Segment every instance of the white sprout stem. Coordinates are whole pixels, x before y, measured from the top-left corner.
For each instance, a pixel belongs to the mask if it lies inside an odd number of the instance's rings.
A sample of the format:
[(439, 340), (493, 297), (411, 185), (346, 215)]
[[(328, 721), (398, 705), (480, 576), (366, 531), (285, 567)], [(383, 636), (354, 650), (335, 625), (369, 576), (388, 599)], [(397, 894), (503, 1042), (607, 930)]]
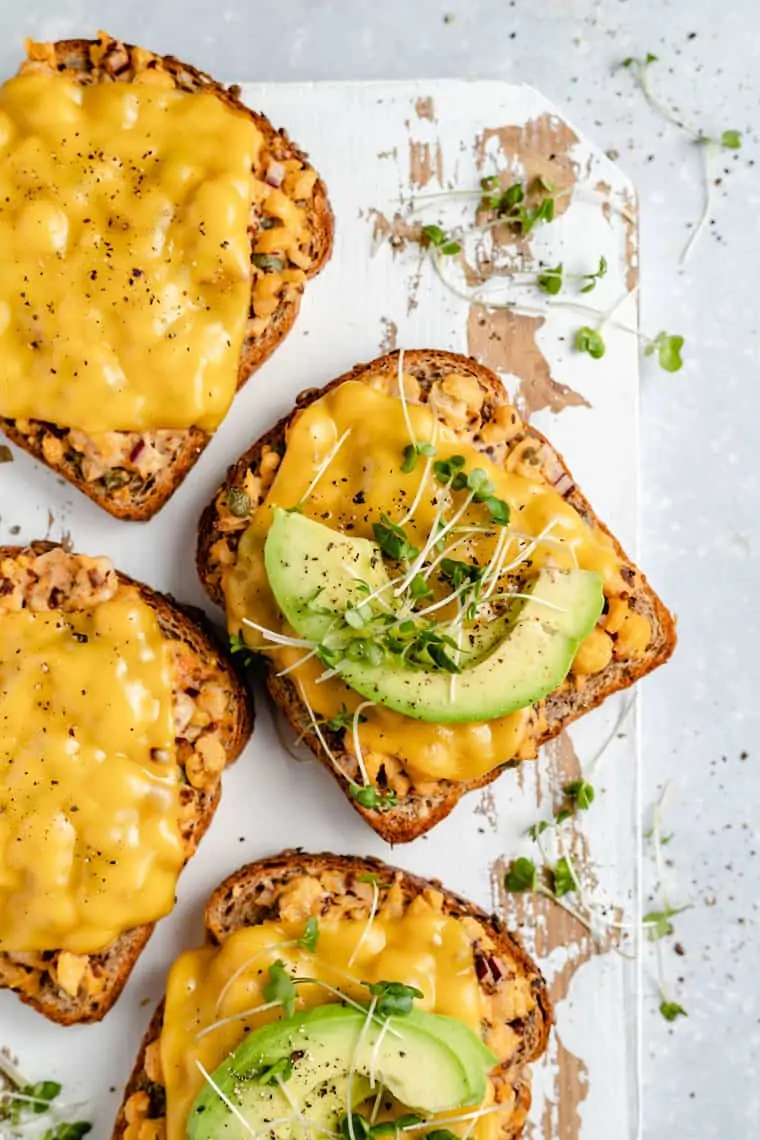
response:
[[(376, 1121), (381, 1105), (384, 1092), (384, 1086), (380, 1083), (373, 1105), (370, 1116), (370, 1125), (373, 1125)], [(384, 1030), (389, 1024), (387, 1020), (380, 1036), (382, 1037)]]
[(366, 1018), (359, 1033), (349, 1069), (348, 1076), (346, 1097), (347, 1111), (347, 1121), (350, 1140), (356, 1140), (354, 1130), (352, 1104), (352, 1085), (359, 1053), (365, 1039), (370, 1026), (374, 1019), (374, 1013), (378, 999), (374, 995), (366, 1012)]
[(635, 693), (629, 699), (625, 701), (621, 710), (610, 732), (598, 749), (586, 767), (586, 774), (590, 776), (595, 772), (596, 766), (606, 754), (609, 747), (618, 734), (629, 714), (633, 710), (636, 698)]
[(312, 708), (306, 696), (303, 685), (299, 683), (298, 686), (300, 696), (309, 716), (311, 722), (311, 726), (314, 730), (318, 738), (321, 745), (333, 766), (335, 770), (342, 778), (350, 780), (345, 770), (341, 767), (329, 746), (322, 732)]
[[(390, 1027), (390, 1021), (386, 1019), (379, 1033), (371, 1054), (369, 1069), (368, 1074), (371, 1088), (374, 1089), (376, 1084), (376, 1069), (380, 1050), (385, 1037)], [(377, 1112), (373, 1104), (373, 1113)], [(382, 1084), (380, 1090), (382, 1093)], [(375, 1104), (379, 1103), (376, 1100)]]
[(7, 1054), (0, 1051), (0, 1074), (4, 1075), (10, 1083), (16, 1087), (24, 1087), (31, 1084), (20, 1070), (10, 1059)]
[(214, 1016), (218, 1015), (225, 998), (234, 984), (250, 967), (258, 959), (266, 955), (273, 955), (276, 951), (298, 945), (294, 940), (278, 943), (272, 946), (263, 948), (257, 951), (238, 966), (225, 983), (216, 1000), (214, 1012)]
[(452, 554), (454, 550), (467, 543), (468, 539), (464, 537), (454, 541), (439, 554), (436, 557), (423, 572), (423, 576), (427, 582), (432, 574), (441, 562)]
[[(456, 1116), (446, 1117), (444, 1123), (448, 1124), (453, 1123), (462, 1123), (477, 1120), (484, 1116), (491, 1115), (498, 1112), (503, 1113), (509, 1111), (509, 1106), (504, 1104), (490, 1106), (486, 1108), (481, 1108), (473, 1112)], [(419, 1131), (423, 1131), (430, 1128), (430, 1125), (437, 1122), (435, 1117), (420, 1122), (406, 1126), (399, 1131), (405, 1133)]]
[(209, 1034), (227, 1025), (269, 1010), (282, 1005), (280, 1001), (273, 1001), (267, 1002), (214, 1022), (196, 1033), (195, 1040), (197, 1041)]
[(286, 676), (297, 669), (311, 659), (317, 655), (319, 651), (318, 647), (316, 647), (306, 654), (291, 665), (279, 671), (275, 675), (278, 677)]
[[(398, 524), (400, 527), (406, 525), (414, 516), (418, 508), (428, 482), (434, 459), (433, 454), (426, 456), (426, 458), (421, 478), (414, 498), (409, 508)], [(438, 436), (438, 420), (436, 419), (433, 426), (433, 430), (430, 442), (432, 447), (436, 447)]]
[(200, 1061), (196, 1058), (195, 1062), (196, 1066), (201, 1073), (204, 1079), (241, 1125), (249, 1136), (259, 1140), (260, 1133), (256, 1133), (237, 1108), (216, 1083)]
[(655, 863), (658, 879), (658, 890), (664, 910), (670, 910), (671, 908), (665, 888), (665, 867), (661, 833), (661, 811), (664, 800), (670, 785), (666, 783), (660, 796), (653, 809), (653, 819), (652, 836), (655, 858)]
[(490, 600), (521, 599), (533, 601), (550, 609), (563, 613), (567, 612), (566, 608), (545, 599), (539, 598), (532, 594), (521, 592), (507, 592), (492, 594), (489, 599), (482, 599), (478, 604), (479, 606), (486, 603)]
[(302, 1114), (299, 1107), (287, 1088), (285, 1082), (278, 1074), (275, 1079), (281, 1094), (294, 1114), (296, 1120), (304, 1130), (308, 1138), (313, 1135), (312, 1128), (309, 1121)]
[(475, 493), (470, 491), (461, 505), (450, 520), (441, 530), (437, 532), (437, 522), (434, 526), (422, 550), (415, 560), (407, 573), (404, 584), (396, 590), (397, 595), (403, 593), (422, 566), (433, 547), (445, 537), (462, 517), (473, 502)]
[(482, 600), (487, 601), (495, 590), (502, 572), (502, 567), (512, 540), (510, 533), (505, 529), (497, 541), (496, 548), (483, 576), (482, 585)]
[(298, 501), (298, 506), (300, 506), (310, 497), (320, 480), (322, 476), (335, 458), (346, 440), (351, 433), (352, 428), (348, 428), (337, 441), (330, 450), (325, 458), (320, 464), (312, 480), (307, 489)]
[(702, 211), (680, 255), (680, 264), (684, 264), (709, 220), (712, 209), (713, 171), (715, 152), (715, 145), (709, 141), (704, 144), (704, 182)]
[(399, 398), (401, 402), (406, 428), (412, 445), (416, 450), (417, 440), (411, 421), (405, 392), (403, 372), (404, 350), (400, 349), (398, 356), (397, 380), (399, 391)]
[[(523, 315), (545, 317), (550, 309), (561, 308), (579, 312), (595, 319), (597, 323), (601, 320), (607, 325), (634, 336), (640, 341), (648, 343), (650, 338), (633, 328), (615, 320), (605, 317), (603, 311), (576, 301), (568, 300), (547, 300), (543, 306), (527, 305), (520, 300), (504, 301), (484, 295), (477, 290), (467, 291), (460, 289), (449, 280), (442, 271), (442, 259), (440, 254), (434, 251), (431, 255), (432, 264), (439, 278), (445, 287), (455, 295), (471, 304), (476, 304), (494, 310), (506, 309)], [(616, 308), (621, 306), (630, 294), (629, 292), (617, 303)]]
[(260, 625), (249, 618), (244, 617), (242, 620), (243, 624), (254, 629), (274, 644), (280, 646), (311, 649), (315, 647), (315, 642), (303, 639), (293, 638), (268, 629)]
[(356, 945), (348, 961), (348, 966), (352, 967), (371, 930), (376, 915), (379, 902), (379, 888), (376, 882), (373, 882), (373, 895), (371, 907), (368, 920)]
[(637, 61), (635, 76), (640, 88), (651, 108), (666, 119), (673, 125), (689, 134), (696, 140), (701, 140), (706, 137), (698, 130), (686, 122), (652, 92), (648, 77), (648, 64)]
[[(463, 632), (462, 625), (464, 613), (464, 607), (461, 598), (457, 598), (457, 603), (458, 611), (457, 616), (453, 624), (456, 631), (454, 640), (456, 641), (456, 663), (459, 667), (461, 657)], [(456, 674), (452, 672), (449, 679), (449, 695), (452, 706), (455, 700), (456, 690)]]
[[(362, 777), (362, 781), (365, 786), (370, 786), (371, 782), (365, 764), (361, 745), (359, 729), (359, 721), (360, 715), (363, 709), (375, 706), (376, 702), (370, 701), (364, 701), (358, 705), (354, 713), (352, 724), (352, 737), (355, 755), (360, 772)], [(351, 959), (348, 964), (352, 965)]]

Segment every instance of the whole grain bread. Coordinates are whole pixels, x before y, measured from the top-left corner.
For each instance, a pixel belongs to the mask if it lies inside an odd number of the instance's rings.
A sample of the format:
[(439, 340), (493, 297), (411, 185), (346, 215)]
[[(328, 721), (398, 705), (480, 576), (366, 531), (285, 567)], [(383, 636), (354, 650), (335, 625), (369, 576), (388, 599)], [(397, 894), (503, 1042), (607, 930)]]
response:
[[(213, 628), (201, 610), (180, 604), (174, 599), (109, 568), (107, 574), (123, 585), (135, 587), (143, 601), (154, 610), (162, 635), (176, 647), (172, 667), (174, 680), (177, 762), (180, 772), (180, 830), (187, 860), (191, 857), (214, 816), (221, 794), (221, 771), (204, 769), (203, 747), (198, 742), (216, 737), (224, 750), (224, 767), (235, 760), (245, 745), (253, 729), (253, 708), (250, 696), (226, 653), (219, 648)], [(87, 955), (70, 955), (64, 971), (61, 951), (0, 953), (0, 987), (16, 991), (22, 1000), (52, 1020), (65, 1025), (100, 1020), (117, 1000), (136, 961), (153, 931), (152, 923), (125, 932), (103, 951)], [(29, 608), (56, 610), (66, 602), (56, 594), (45, 599), (45, 557), (56, 551), (71, 559), (81, 558), (52, 543), (38, 542), (26, 547), (0, 547), (0, 602), (11, 595), (9, 563), (17, 564), (20, 555), (32, 560), (25, 586), (27, 599), (35, 597)], [(225, 697), (222, 716), (209, 722), (198, 734), (177, 720), (178, 702), (196, 701), (212, 685)], [(83, 974), (74, 993), (60, 984), (65, 972), (70, 975), (72, 966)], [(92, 560), (100, 566), (108, 560)]]
[[(145, 475), (126, 467), (112, 466), (101, 477), (86, 477), (82, 451), (72, 446), (68, 427), (35, 420), (21, 421), (0, 417), (0, 428), (8, 438), (57, 472), (109, 513), (123, 519), (143, 521), (152, 517), (178, 488), (210, 440), (210, 435), (196, 427), (180, 432), (110, 432), (124, 443), (121, 450), (128, 456), (149, 442), (165, 460), (158, 469)], [(264, 114), (251, 110), (240, 101), (238, 86), (225, 87), (203, 72), (170, 56), (157, 55), (101, 34), (97, 40), (73, 39), (44, 44), (28, 44), (29, 59), (20, 67), (22, 72), (41, 71), (63, 75), (84, 85), (105, 82), (130, 82), (135, 70), (158, 68), (170, 75), (180, 91), (213, 93), (224, 105), (249, 116), (266, 140), (254, 173), (264, 179), (270, 164), (296, 160), (309, 170), (308, 158), (288, 137), (285, 131), (275, 129)], [(268, 358), (292, 328), (300, 306), (300, 292), (290, 292), (280, 303), (262, 331), (258, 326), (252, 305), (239, 363), (238, 390)], [(324, 182), (317, 177), (308, 200), (297, 203), (307, 209), (309, 240), (300, 252), (306, 261), (306, 279), (316, 276), (330, 258), (333, 240), (333, 218)], [(253, 204), (249, 231), (253, 255), (261, 207)], [(265, 263), (258, 272), (272, 272)]]
[[(514, 1093), (516, 1106), (500, 1132), (500, 1140), (519, 1140), (531, 1100), (529, 1064), (544, 1054), (552, 1023), (552, 1012), (546, 984), (539, 970), (523, 948), (517, 936), (507, 931), (501, 920), (442, 887), (438, 881), (427, 880), (373, 858), (305, 853), (299, 850), (289, 850), (242, 868), (222, 883), (211, 896), (205, 910), (206, 944), (218, 947), (237, 929), (278, 918), (280, 900), (293, 880), (303, 876), (318, 880), (321, 890), (312, 912), (324, 917), (333, 907), (350, 908), (353, 918), (369, 917), (373, 892), (360, 877), (377, 876), (380, 909), (391, 891), (400, 891), (405, 907), (422, 894), (439, 898), (443, 913), (476, 924), (471, 934), (476, 972), (490, 1012), (484, 1019), (484, 1032), (494, 1031), (502, 1047), (489, 1040), (500, 1061), (497, 1083), (509, 1086)], [(151, 1019), (125, 1092), (111, 1140), (125, 1140), (129, 1120), (160, 1120), (165, 1114), (166, 1092), (153, 1063), (146, 1063), (149, 1047), (160, 1038), (163, 1022), (163, 1002)]]
[[(447, 404), (441, 384), (452, 374), (476, 380), (483, 402), (476, 418), (459, 434), (497, 464), (504, 464), (520, 450), (520, 460), (542, 473), (587, 522), (610, 535), (622, 563), (630, 607), (650, 620), (652, 634), (644, 655), (636, 658), (614, 658), (602, 672), (579, 680), (570, 678), (540, 704), (540, 727), (535, 738), (535, 750), (611, 694), (627, 687), (669, 659), (676, 642), (675, 623), (670, 613), (582, 494), (561, 456), (539, 431), (519, 419), (498, 376), (469, 357), (435, 350), (412, 350), (404, 352), (403, 371), (417, 380), (420, 388), (419, 400), (426, 402), (435, 389), (434, 409), (439, 416), (445, 415)], [(322, 389), (309, 389), (298, 396), (295, 408), (259, 440), (228, 470), (226, 480), (200, 518), (197, 558), (199, 577), (212, 600), (224, 607), (223, 568), (233, 558), (248, 519), (231, 520), (225, 505), (231, 488), (243, 488), (249, 471), (258, 477), (264, 459), (284, 452), (287, 430), (295, 414), (330, 389), (349, 380), (366, 382), (380, 375), (394, 384), (398, 369), (398, 353), (391, 353), (367, 364), (358, 365)], [(474, 781), (427, 781), (423, 790), (411, 785), (407, 795), (399, 796), (397, 805), (386, 811), (364, 808), (348, 796), (353, 806), (386, 841), (393, 843), (412, 841), (448, 815), (464, 794), (491, 782), (519, 760), (506, 756), (503, 764)], [(265, 681), (273, 701), (349, 796), (350, 777), (355, 775), (355, 760), (344, 748), (344, 731), (334, 732), (325, 727), (322, 732), (342, 771), (338, 771), (321, 744), (291, 676), (276, 676), (276, 667), (264, 663)], [(250, 519), (262, 499), (250, 502)], [(262, 498), (267, 486), (260, 480)]]

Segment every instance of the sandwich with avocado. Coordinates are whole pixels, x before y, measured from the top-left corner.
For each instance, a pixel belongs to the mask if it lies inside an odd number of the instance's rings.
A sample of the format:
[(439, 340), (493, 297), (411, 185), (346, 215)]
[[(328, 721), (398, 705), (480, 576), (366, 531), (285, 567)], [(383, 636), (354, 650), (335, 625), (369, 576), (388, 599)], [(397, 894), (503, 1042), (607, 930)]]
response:
[(293, 325), (306, 281), (320, 271), (331, 252), (333, 223), (325, 187), (303, 153), (265, 117), (242, 104), (238, 88), (226, 88), (188, 64), (121, 42), (101, 32), (96, 40), (30, 41), (18, 74), (0, 87), (0, 234), (4, 264), (0, 280), (0, 430), (116, 517), (145, 520), (157, 512), (181, 483), (230, 408), (236, 389), (268, 358)]
[(538, 748), (578, 717), (664, 662), (676, 644), (673, 619), (641, 573), (594, 513), (558, 453), (537, 430), (522, 422), (497, 376), (469, 358), (442, 351), (405, 351), (358, 366), (322, 389), (301, 394), (293, 411), (240, 457), (200, 520), (198, 573), (212, 599), (225, 607), (233, 648), (263, 660), (269, 692), (294, 729), (336, 777), (352, 804), (391, 843), (414, 839), (446, 816), (464, 793), (491, 781), (504, 769), (536, 755)]
[(472, 1137), (476, 1140), (517, 1140), (530, 1104), (529, 1063), (544, 1053), (552, 1017), (544, 979), (515, 938), (497, 920), (439, 886), (375, 860), (288, 851), (239, 870), (214, 891), (205, 911), (206, 945), (182, 954), (171, 969), (165, 998), (148, 1028), (116, 1122), (112, 1140), (238, 1140), (266, 1136), (279, 1140), (327, 1135), (356, 1140)]
[(100, 1020), (117, 999), (157, 920), (173, 909), (177, 877), (211, 821), (219, 800), (222, 770), (240, 753), (253, 727), (250, 702), (228, 658), (217, 649), (200, 611), (183, 610), (173, 600), (118, 573), (107, 558), (77, 554), (46, 542), (26, 547), (0, 547), (0, 985), (9, 988), (46, 1017), (63, 1024)]

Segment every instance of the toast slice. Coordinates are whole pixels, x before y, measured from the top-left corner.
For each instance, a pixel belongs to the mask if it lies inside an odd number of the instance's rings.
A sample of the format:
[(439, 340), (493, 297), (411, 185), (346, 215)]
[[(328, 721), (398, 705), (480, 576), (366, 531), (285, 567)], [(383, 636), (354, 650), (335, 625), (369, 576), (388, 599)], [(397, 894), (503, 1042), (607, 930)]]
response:
[[(180, 768), (180, 829), (186, 861), (191, 857), (212, 819), (219, 801), (222, 769), (235, 760), (247, 742), (253, 727), (252, 703), (230, 660), (217, 646), (211, 626), (200, 609), (180, 606), (175, 600), (115, 571), (108, 559), (72, 554), (56, 544), (42, 542), (26, 547), (0, 547), (0, 627), (3, 612), (27, 608), (42, 612), (80, 609), (111, 597), (119, 584), (135, 586), (143, 599), (155, 612), (162, 635), (173, 645), (174, 709), (178, 764)], [(12, 988), (22, 1000), (50, 1019), (65, 1025), (100, 1020), (116, 1001), (153, 929), (153, 923), (127, 931), (101, 952), (85, 955), (56, 951), (20, 953), (0, 952), (0, 988)], [(194, 715), (203, 707), (214, 709), (214, 718)]]
[[(558, 491), (589, 525), (609, 535), (622, 564), (621, 575), (627, 587), (622, 598), (632, 612), (647, 618), (652, 632), (644, 652), (628, 657), (619, 631), (609, 630), (616, 652), (602, 671), (586, 675), (569, 675), (566, 681), (535, 708), (536, 716), (532, 734), (519, 757), (505, 755), (503, 764), (476, 779), (463, 781), (429, 780), (417, 787), (405, 771), (402, 757), (390, 757), (385, 772), (396, 774), (397, 805), (388, 810), (366, 809), (351, 798), (352, 805), (382, 837), (391, 843), (412, 841), (446, 817), (465, 793), (492, 782), (505, 769), (537, 754), (537, 749), (614, 692), (624, 689), (669, 659), (677, 639), (673, 618), (640, 572), (593, 511), (561, 457), (540, 432), (521, 421), (497, 375), (468, 357), (435, 350), (405, 351), (403, 373), (417, 380), (419, 402), (430, 402), (440, 420), (456, 428), (459, 437), (495, 462), (519, 471), (523, 466)], [(203, 514), (199, 527), (197, 563), (201, 581), (213, 601), (224, 607), (223, 574), (234, 561), (239, 540), (267, 491), (286, 446), (286, 435), (295, 415), (325, 392), (349, 380), (372, 383), (397, 394), (398, 353), (391, 353), (370, 363), (359, 365), (322, 389), (309, 389), (298, 396), (295, 409), (259, 440), (228, 471), (227, 478)], [(277, 707), (341, 785), (347, 796), (355, 763), (345, 748), (346, 730), (334, 732), (325, 726), (322, 735), (338, 765), (327, 755), (293, 681), (293, 675), (277, 676), (274, 667), (264, 664), (266, 684)], [(241, 498), (248, 508), (239, 516), (229, 510), (230, 501), (238, 511)], [(609, 623), (610, 613), (599, 620)]]
[[(469, 923), (468, 935), (473, 943), (477, 976), (491, 1012), (485, 1019), (484, 1032), (496, 1031), (490, 1043), (500, 1060), (499, 1081), (515, 1090), (515, 1108), (500, 1132), (500, 1140), (518, 1140), (532, 1099), (528, 1065), (543, 1055), (552, 1025), (551, 1005), (544, 978), (515, 935), (508, 932), (498, 917), (485, 912), (440, 885), (374, 859), (289, 850), (242, 868), (220, 885), (210, 898), (205, 911), (206, 944), (219, 947), (235, 929), (277, 919), (281, 902), (292, 906), (295, 883), (305, 877), (318, 885), (307, 897), (314, 900), (310, 912), (323, 917), (333, 909), (350, 907), (353, 918), (369, 918), (374, 894), (366, 876), (378, 876), (378, 911), (392, 891), (399, 894), (403, 911), (420, 895), (439, 904), (443, 913)], [(112, 1140), (136, 1140), (143, 1120), (153, 1121), (155, 1137), (163, 1136), (160, 1124), (165, 1112), (166, 1094), (162, 1079), (158, 1046), (163, 1023), (163, 1009), (160, 1005), (149, 1024), (116, 1121)], [(516, 1004), (522, 1009), (519, 1017), (514, 1016)]]
[[(27, 42), (28, 59), (20, 67), (20, 73), (38, 72), (62, 75), (83, 85), (115, 82), (128, 83), (144, 71), (161, 70), (183, 92), (211, 92), (224, 104), (251, 117), (266, 141), (254, 173), (258, 184), (278, 185), (306, 214), (308, 236), (297, 252), (298, 267), (308, 279), (319, 273), (332, 253), (333, 219), (324, 183), (314, 174), (305, 156), (282, 130), (276, 130), (265, 116), (241, 104), (237, 86), (226, 88), (201, 71), (170, 56), (157, 55), (100, 33), (97, 40), (74, 39), (48, 43)], [(83, 432), (37, 420), (16, 420), (0, 417), (0, 428), (8, 438), (60, 474), (109, 513), (121, 519), (146, 520), (152, 517), (177, 489), (208, 443), (211, 436), (196, 426), (185, 431), (107, 432), (94, 441)], [(292, 327), (299, 309), (303, 284), (281, 282), (276, 309), (265, 317), (256, 314), (254, 295), (257, 280), (296, 267), (285, 250), (277, 256), (256, 254), (262, 209), (260, 197), (252, 202), (249, 230), (253, 268), (251, 306), (239, 363), (238, 388), (265, 362)], [(291, 164), (283, 181), (284, 163)]]

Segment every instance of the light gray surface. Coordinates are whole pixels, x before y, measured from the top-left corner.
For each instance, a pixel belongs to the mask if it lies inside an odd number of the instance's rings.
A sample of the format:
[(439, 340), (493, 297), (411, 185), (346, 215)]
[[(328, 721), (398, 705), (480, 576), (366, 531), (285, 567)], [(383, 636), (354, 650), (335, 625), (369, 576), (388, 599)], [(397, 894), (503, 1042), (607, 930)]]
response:
[[(652, 801), (665, 781), (672, 780), (665, 807), (670, 896), (694, 907), (676, 920), (684, 957), (665, 946), (665, 968), (690, 1016), (670, 1027), (658, 1016), (653, 989), (645, 1004), (645, 1140), (752, 1136), (760, 1125), (760, 1096), (755, 1071), (760, 1056), (758, 823), (756, 652), (760, 623), (753, 595), (760, 542), (760, 500), (755, 443), (760, 422), (760, 358), (755, 271), (760, 259), (755, 126), (759, 119), (760, 18), (756, 0), (469, 0), (341, 0), (265, 0), (95, 3), (84, 0), (1, 0), (4, 74), (15, 67), (21, 36), (91, 35), (102, 23), (113, 33), (186, 58), (222, 78), (276, 80), (437, 76), (499, 77), (531, 82), (553, 98), (597, 141), (616, 150), (639, 187), (642, 212), (642, 319), (645, 330), (678, 332), (686, 337), (685, 368), (673, 377), (647, 365), (643, 374), (642, 463), (643, 476), (642, 561), (654, 583), (679, 614), (681, 643), (673, 663), (644, 686), (645, 800)], [(651, 49), (662, 58), (653, 82), (705, 131), (747, 130), (743, 151), (723, 156), (715, 219), (683, 272), (677, 257), (701, 205), (700, 154), (676, 131), (660, 122), (614, 63)]]

